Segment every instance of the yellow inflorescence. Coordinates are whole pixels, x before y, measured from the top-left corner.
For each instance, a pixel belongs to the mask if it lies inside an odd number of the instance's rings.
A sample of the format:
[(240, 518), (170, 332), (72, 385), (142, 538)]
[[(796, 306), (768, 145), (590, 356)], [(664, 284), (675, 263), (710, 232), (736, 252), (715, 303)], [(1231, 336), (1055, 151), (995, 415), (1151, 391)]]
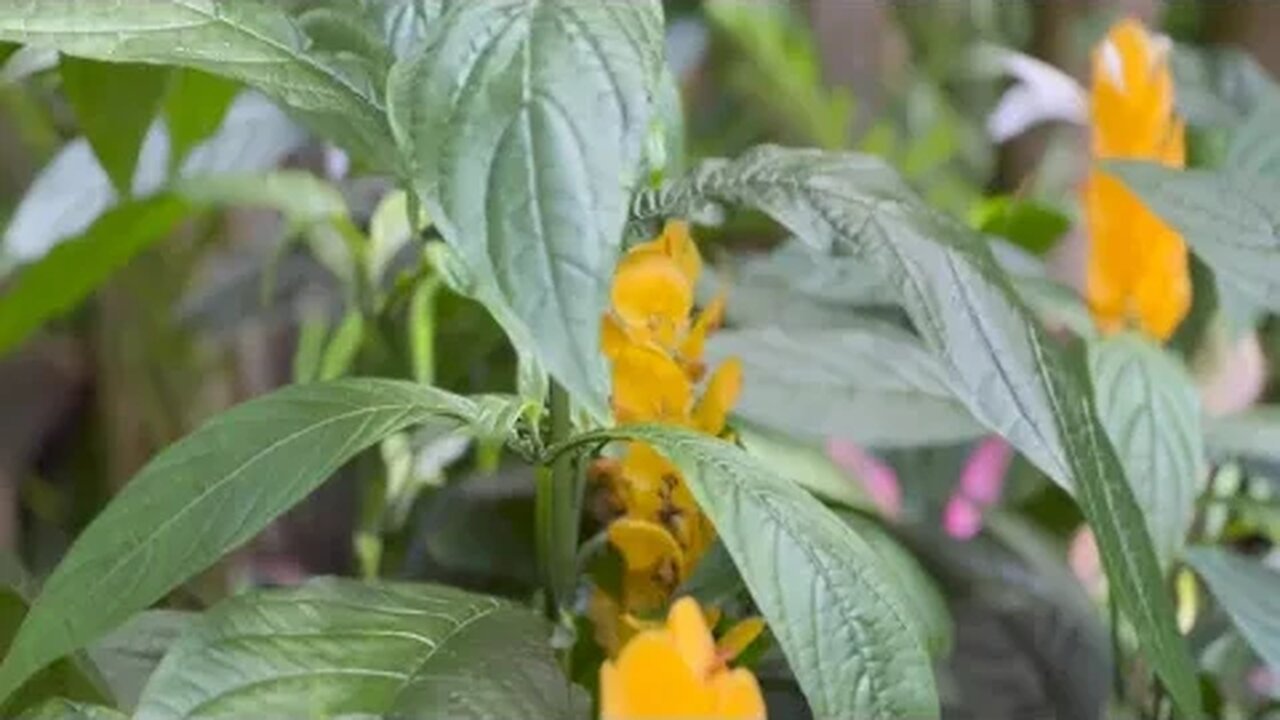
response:
[(1132, 159), (1156, 162), (1169, 167), (1184, 166), (1184, 123), (1174, 113), (1174, 93), (1167, 40), (1151, 34), (1135, 19), (1117, 23), (1092, 55), (1091, 148), (1093, 162), (1085, 189), (1085, 207), (1090, 249), (1087, 272), (1087, 297), (1097, 323), (1107, 333), (1133, 324), (1162, 341), (1170, 337), (1190, 308), (1191, 291), (1186, 247), (1181, 237), (1141, 203), (1138, 197), (1098, 166), (1098, 160)]

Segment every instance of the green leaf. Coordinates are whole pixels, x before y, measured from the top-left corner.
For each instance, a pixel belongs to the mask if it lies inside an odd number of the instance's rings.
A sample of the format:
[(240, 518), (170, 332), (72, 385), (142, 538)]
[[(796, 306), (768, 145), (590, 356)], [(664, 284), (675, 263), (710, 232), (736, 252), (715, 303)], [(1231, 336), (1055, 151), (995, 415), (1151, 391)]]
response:
[(869, 446), (894, 447), (963, 442), (985, 433), (949, 388), (949, 372), (913, 335), (890, 325), (863, 319), (850, 321), (841, 329), (815, 330), (769, 327), (722, 331), (709, 338), (707, 352), (712, 363), (735, 357), (743, 363), (744, 387), (734, 413), (754, 423), (798, 437), (820, 440), (833, 436), (850, 438)]
[(117, 5), (96, 0), (18, 0), (0, 4), (0, 39), (53, 48), (69, 55), (106, 61), (169, 64), (196, 69), (234, 79), (257, 88), (291, 110), (301, 121), (382, 170), (398, 167), (382, 95), (383, 81), (366, 60), (345, 54), (310, 51), (310, 39), (278, 5), (257, 0), (152, 0), (125, 13)]
[(143, 140), (164, 96), (169, 79), (169, 69), (141, 64), (113, 64), (64, 56), (59, 65), (64, 92), (99, 161), (121, 195), (129, 195), (133, 187), (134, 172)]
[(1264, 405), (1223, 417), (1206, 419), (1206, 442), (1212, 455), (1219, 460), (1235, 459), (1240, 457), (1280, 461), (1280, 406)]
[(400, 718), (581, 718), (581, 699), (559, 669), (549, 642), (550, 627), (534, 613), (509, 603), (441, 586), (383, 582), (366, 584), (349, 580), (321, 579), (296, 588), (255, 592), (228, 599), (197, 620), (172, 648), (147, 687), (135, 717), (139, 720), (215, 717), (330, 717), (355, 714)]
[(220, 127), (239, 89), (237, 84), (219, 76), (188, 68), (183, 68), (174, 72), (163, 110), (170, 140), (170, 157), (172, 165), (178, 168), (193, 148), (214, 134)]
[(926, 345), (949, 371), (951, 389), (974, 417), (1009, 440), (1025, 456), (1073, 493), (1095, 534), (1105, 569), (1121, 606), (1137, 630), (1144, 651), (1184, 714), (1199, 714), (1200, 702), (1193, 661), (1175, 625), (1172, 604), (1164, 591), (1157, 559), (1122, 467), (1097, 416), (1084, 363), (1050, 343), (998, 265), (985, 239), (923, 204), (885, 164), (864, 156), (766, 147), (754, 149), (735, 161), (707, 161), (687, 179), (644, 196), (635, 205), (639, 217), (675, 213), (711, 200), (745, 205), (769, 214), (831, 264), (855, 263), (874, 268), (894, 291)]
[[(0, 711), (8, 715), (25, 710), (53, 698), (62, 698), (93, 703), (109, 701), (109, 697), (99, 685), (90, 668), (83, 658), (76, 656), (62, 659), (39, 672), (25, 682), (10, 699), (0, 704)], [(5, 578), (0, 587), (0, 653), (7, 654), (11, 649), (14, 638), (29, 609), (29, 599), (23, 586), (25, 578)]]
[(599, 343), (599, 327), (622, 237), (630, 191), (637, 181), (663, 54), (662, 11), (657, 0), (587, 3), (570, 0), (481, 0), (449, 3), (422, 52), (395, 65), (389, 82), (392, 123), (403, 154), (410, 159), (413, 189), (444, 237), (458, 252), (476, 282), (475, 296), (487, 305), (519, 348), (533, 348), (543, 366), (596, 416), (606, 416), (607, 377)]
[(521, 407), (503, 397), (465, 398), (408, 382), (364, 379), (293, 386), (225, 412), (153, 459), (82, 533), (50, 577), (0, 668), (0, 697), (8, 696), (19, 683), (53, 660), (92, 641), (240, 545), (310, 493), (355, 454), (401, 429), (430, 420), (451, 421), (485, 434), (505, 437)]
[(149, 610), (136, 615), (89, 647), (88, 655), (117, 700), (118, 706), (129, 711), (135, 709), (145, 685), (165, 654), (196, 616), (192, 613), (168, 610)]
[(1256, 559), (1249, 559), (1220, 548), (1203, 546), (1187, 549), (1186, 559), (1207, 584), (1219, 602), (1226, 610), (1245, 639), (1273, 670), (1280, 671), (1280, 573)]
[(1089, 361), (1099, 415), (1118, 454), (1164, 568), (1178, 556), (1194, 517), (1196, 500), (1206, 472), (1198, 392), (1189, 375), (1178, 359), (1135, 333), (1116, 335), (1090, 346)]
[(148, 247), (168, 235), (189, 212), (186, 205), (172, 196), (160, 195), (144, 200), (123, 204), (103, 215), (79, 237), (64, 242), (39, 261), (19, 269), (17, 278), (0, 298), (0, 356), (11, 351), (44, 323), (72, 309), (115, 272)]
[(1280, 194), (1280, 179), (1229, 172), (1213, 172), (1205, 170), (1176, 170), (1152, 164), (1132, 162), (1110, 162), (1107, 166), (1158, 215), (1180, 233), (1192, 249), (1215, 271), (1230, 281), (1230, 286), (1251, 300), (1274, 311), (1280, 310), (1280, 210), (1274, 201)]
[(777, 475), (737, 447), (716, 439), (673, 427), (643, 425), (598, 432), (575, 438), (574, 444), (610, 439), (631, 439), (648, 443), (678, 466), (699, 505), (716, 526), (717, 535), (737, 565), (752, 596), (782, 648), (817, 718), (937, 718), (939, 710), (930, 663), (912, 614), (914, 606), (905, 598), (878, 552), (865, 539), (795, 483)]
[(112, 708), (86, 703), (73, 701), (62, 698), (54, 698), (22, 714), (17, 720), (128, 720), (126, 715)]
[(264, 174), (222, 175), (184, 180), (174, 184), (174, 190), (194, 203), (207, 205), (261, 207), (280, 211), (288, 223), (296, 228), (347, 217), (348, 211), (345, 199), (335, 186), (308, 172), (296, 170), (283, 170)]
[(1236, 48), (1204, 49), (1182, 44), (1176, 44), (1172, 56), (1176, 102), (1179, 113), (1192, 125), (1210, 127), (1230, 127), (1244, 121), (1265, 99), (1280, 96), (1280, 89), (1256, 60), (1243, 50)]
[(329, 340), (320, 361), (317, 378), (321, 381), (333, 380), (350, 372), (354, 364), (364, 338), (365, 331), (363, 315), (357, 311), (349, 311), (343, 319)]
[(876, 508), (861, 482), (833, 462), (822, 449), (773, 432), (735, 423), (734, 430), (739, 444), (753, 457), (777, 474), (794, 479), (805, 488), (822, 499), (862, 511), (875, 512)]
[(917, 627), (922, 643), (935, 658), (945, 657), (951, 649), (953, 632), (952, 621), (945, 598), (934, 581), (910, 552), (905, 548), (882, 526), (864, 515), (846, 511), (838, 513), (841, 520), (848, 524), (870, 545), (880, 558), (884, 567), (910, 605), (910, 617)]
[(1009, 196), (997, 196), (985, 199), (974, 209), (974, 224), (982, 232), (1009, 240), (1018, 246), (1037, 255), (1044, 255), (1071, 228), (1071, 220), (1062, 211), (1046, 203)]

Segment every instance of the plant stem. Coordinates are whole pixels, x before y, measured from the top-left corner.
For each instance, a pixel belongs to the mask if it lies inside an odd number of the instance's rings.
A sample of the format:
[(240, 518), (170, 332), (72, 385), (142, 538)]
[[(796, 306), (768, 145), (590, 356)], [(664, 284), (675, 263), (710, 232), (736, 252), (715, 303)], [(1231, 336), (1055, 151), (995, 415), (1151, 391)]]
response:
[[(536, 499), (537, 552), (546, 604), (545, 609), (549, 618), (556, 622), (559, 618), (560, 610), (569, 603), (575, 584), (577, 543), (579, 528), (581, 488), (573, 457), (568, 453), (537, 469)], [(551, 443), (556, 444), (568, 439), (572, 431), (569, 396), (559, 384), (553, 384), (550, 391)]]

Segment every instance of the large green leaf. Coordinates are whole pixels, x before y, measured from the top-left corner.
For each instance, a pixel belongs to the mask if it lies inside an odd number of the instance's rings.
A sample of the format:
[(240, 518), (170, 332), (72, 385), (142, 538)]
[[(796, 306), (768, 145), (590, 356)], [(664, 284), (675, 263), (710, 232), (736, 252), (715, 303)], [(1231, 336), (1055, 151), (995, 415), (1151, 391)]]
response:
[(1208, 585), (1218, 601), (1226, 610), (1243, 636), (1259, 655), (1276, 671), (1280, 671), (1280, 572), (1263, 564), (1260, 560), (1241, 557), (1221, 548), (1203, 546), (1189, 549), (1186, 554), (1187, 560)]
[(708, 515), (785, 654), (817, 718), (936, 718), (939, 711), (930, 662), (913, 614), (915, 609), (875, 548), (793, 481), (780, 477), (739, 448), (719, 440), (678, 428), (646, 425), (599, 432), (574, 439), (574, 444), (610, 439), (629, 439), (647, 442), (678, 466), (701, 508)]
[(469, 426), (487, 434), (505, 435), (520, 405), (502, 397), (465, 398), (407, 382), (364, 379), (295, 386), (252, 401), (219, 416), (153, 459), (82, 533), (46, 583), (0, 668), (0, 698), (8, 695), (24, 679), (57, 658), (92, 641), (252, 537), (270, 522), (306, 496), (356, 453), (409, 426), (433, 420), (432, 427)]
[(381, 169), (397, 167), (382, 95), (383, 79), (366, 59), (347, 53), (312, 51), (310, 39), (277, 4), (254, 0), (149, 0), (123, 11), (119, 5), (98, 0), (16, 0), (0, 3), (0, 39), (53, 48), (70, 55), (114, 62), (162, 63), (189, 67), (236, 79), (263, 91), (296, 114), (305, 123)]
[[(7, 717), (55, 698), (94, 703), (108, 701), (109, 696), (87, 662), (80, 655), (59, 660), (28, 679), (13, 696), (0, 703), (0, 713)], [(0, 653), (7, 654), (18, 630), (29, 610), (26, 578), (18, 567), (19, 577), (6, 577), (0, 580)]]
[(742, 360), (745, 386), (735, 413), (753, 422), (795, 436), (816, 439), (847, 437), (869, 446), (892, 447), (964, 442), (984, 434), (984, 428), (976, 422), (950, 389), (949, 371), (911, 334), (885, 323), (853, 319), (837, 330), (767, 327), (722, 331), (709, 338), (707, 353), (713, 363), (732, 357)]
[(136, 706), (145, 685), (167, 651), (197, 615), (192, 613), (172, 610), (149, 610), (136, 615), (88, 647), (88, 655), (115, 697), (119, 707), (132, 711)]
[(76, 114), (77, 119), (95, 154), (118, 191), (127, 196), (133, 187), (134, 172), (143, 140), (167, 89), (170, 74), (167, 69), (141, 64), (112, 64), (72, 57), (63, 57), (60, 63), (63, 91)]
[(860, 263), (876, 269), (894, 291), (927, 346), (950, 372), (952, 390), (975, 418), (1002, 435), (1046, 473), (1073, 492), (1096, 535), (1105, 569), (1121, 606), (1136, 628), (1144, 649), (1183, 713), (1197, 714), (1200, 702), (1192, 659), (1175, 625), (1172, 605), (1164, 590), (1156, 556), (1122, 467), (1097, 416), (1084, 363), (1051, 344), (1019, 298), (982, 237), (924, 205), (885, 164), (866, 156), (766, 147), (754, 149), (735, 161), (707, 161), (687, 178), (641, 198), (635, 209), (639, 217), (678, 213), (711, 200), (745, 205), (769, 214), (831, 263)]
[(172, 196), (162, 195), (119, 206), (102, 216), (82, 235), (61, 244), (39, 261), (21, 269), (15, 281), (0, 297), (0, 355), (9, 352), (47, 321), (71, 309), (135, 256), (168, 234), (189, 211), (185, 204)]
[(1205, 49), (1183, 44), (1177, 44), (1172, 55), (1176, 101), (1179, 113), (1192, 125), (1211, 127), (1231, 127), (1242, 122), (1266, 99), (1280, 96), (1280, 88), (1250, 54), (1239, 48), (1223, 48)]
[(1099, 415), (1124, 466), (1126, 475), (1146, 519), (1156, 552), (1165, 567), (1178, 556), (1195, 513), (1195, 502), (1206, 470), (1198, 393), (1193, 381), (1178, 360), (1137, 334), (1121, 334), (1091, 345), (1089, 360)]
[(1220, 418), (1209, 418), (1206, 423), (1206, 440), (1210, 453), (1218, 460), (1242, 457), (1275, 461), (1280, 461), (1280, 405), (1263, 405)]
[(473, 277), (475, 295), (488, 305), (519, 347), (535, 349), (543, 365), (582, 403), (603, 417), (608, 384), (599, 345), (599, 326), (621, 240), (630, 191), (637, 179), (662, 61), (662, 12), (657, 0), (586, 3), (574, 0), (474, 0), (450, 3), (430, 34), (424, 51), (396, 65), (389, 82), (392, 123), (404, 155), (410, 158), (413, 188), (446, 240), (456, 249)]
[(146, 688), (135, 717), (139, 720), (216, 717), (328, 717), (350, 715), (403, 718), (581, 718), (585, 709), (557, 665), (549, 640), (550, 627), (534, 613), (506, 602), (445, 587), (388, 582), (365, 584), (349, 580), (321, 579), (297, 588), (250, 593), (225, 601), (197, 620), (170, 650)]
[(1280, 310), (1280, 223), (1280, 207), (1274, 200), (1280, 196), (1280, 179), (1236, 172), (1216, 172), (1205, 170), (1176, 170), (1152, 164), (1129, 162), (1113, 162), (1108, 167), (1145, 201), (1151, 209), (1180, 233), (1199, 257), (1249, 299), (1273, 311)]

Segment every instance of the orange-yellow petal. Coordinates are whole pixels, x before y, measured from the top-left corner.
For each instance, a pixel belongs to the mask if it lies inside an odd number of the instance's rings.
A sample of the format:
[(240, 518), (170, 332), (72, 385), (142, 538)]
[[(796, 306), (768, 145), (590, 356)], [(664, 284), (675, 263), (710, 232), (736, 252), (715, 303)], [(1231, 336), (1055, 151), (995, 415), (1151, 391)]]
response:
[(688, 223), (681, 220), (671, 220), (666, 223), (658, 241), (664, 253), (675, 262), (691, 287), (695, 286), (701, 273), (702, 263), (699, 251), (692, 237)]
[(694, 422), (696, 427), (703, 432), (713, 435), (718, 435), (723, 431), (728, 413), (737, 401), (743, 382), (741, 362), (734, 358), (724, 362), (713, 372), (705, 391), (694, 410)]
[(610, 313), (606, 313), (602, 318), (601, 327), (601, 345), (604, 356), (608, 359), (612, 360), (631, 342), (625, 330), (614, 316)]
[(731, 661), (739, 655), (757, 639), (766, 627), (763, 619), (759, 617), (749, 617), (738, 622), (725, 633), (719, 640), (716, 646), (718, 656), (723, 662)]
[(716, 646), (698, 602), (692, 598), (687, 596), (679, 599), (672, 605), (668, 615), (667, 626), (679, 653), (685, 662), (697, 675), (709, 674), (717, 665)]
[(764, 720), (766, 713), (763, 697), (756, 678), (746, 669), (735, 669), (717, 676), (714, 681), (714, 717), (726, 720)]
[(678, 564), (683, 564), (683, 552), (679, 545), (667, 530), (660, 525), (649, 521), (625, 517), (616, 520), (609, 525), (607, 532), (609, 540), (622, 556), (629, 570), (647, 570), (664, 561), (674, 560)]
[(684, 276), (679, 266), (670, 258), (654, 252), (627, 253), (620, 263), (611, 288), (611, 301), (613, 309), (628, 335), (640, 343), (653, 342), (664, 348), (673, 348), (688, 326), (688, 318), (693, 302), (693, 287)]
[(622, 348), (613, 361), (612, 374), (612, 402), (615, 418), (620, 423), (655, 421), (682, 423), (687, 417), (692, 400), (692, 385), (680, 367), (672, 358), (653, 346), (628, 345)]
[(725, 294), (719, 294), (700, 312), (689, 332), (681, 343), (679, 349), (680, 357), (690, 375), (696, 380), (702, 374), (702, 360), (708, 335), (718, 329), (723, 321), (726, 303)]

